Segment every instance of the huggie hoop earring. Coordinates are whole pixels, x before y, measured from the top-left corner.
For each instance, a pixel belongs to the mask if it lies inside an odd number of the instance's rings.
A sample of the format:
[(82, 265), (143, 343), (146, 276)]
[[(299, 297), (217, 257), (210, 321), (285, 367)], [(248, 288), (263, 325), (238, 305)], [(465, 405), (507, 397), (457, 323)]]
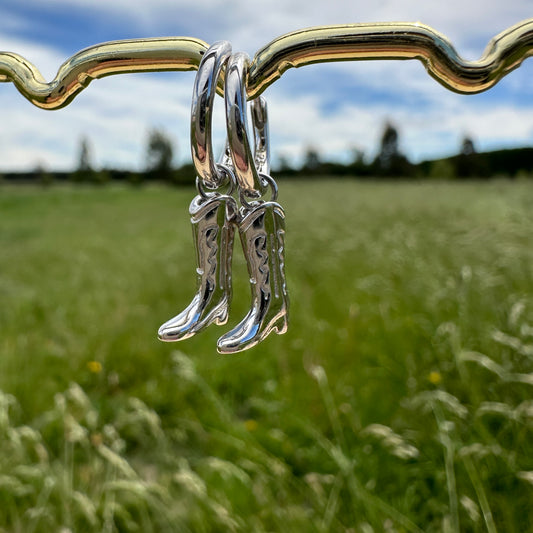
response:
[(252, 198), (258, 198), (264, 193), (265, 187), (257, 171), (252, 154), (247, 132), (247, 117), (246, 94), (244, 82), (250, 60), (247, 54), (240, 52), (231, 56), (226, 67), (225, 93), (226, 120), (228, 141), (236, 177), (239, 187), (243, 193)]
[[(197, 269), (197, 292), (188, 306), (180, 313), (163, 324), (158, 331), (159, 338), (164, 341), (178, 341), (191, 337), (212, 324), (220, 325), (226, 323), (232, 294), (231, 277), (231, 262), (235, 229), (235, 221), (238, 209), (236, 201), (232, 196), (235, 184), (232, 169), (215, 163), (212, 156), (211, 126), (212, 108), (217, 81), (231, 48), (228, 43), (217, 43), (207, 51), (198, 72), (193, 93), (191, 128), (191, 143), (194, 163), (198, 174), (196, 181), (198, 194), (191, 203), (189, 209), (196, 251)], [(221, 190), (227, 186), (227, 190)]]
[(195, 79), (191, 109), (191, 150), (193, 163), (197, 174), (204, 186), (213, 189), (218, 188), (226, 178), (225, 173), (219, 171), (213, 155), (212, 138), (212, 116), (217, 82), (224, 66), (231, 54), (231, 44), (226, 41), (220, 41), (215, 43), (207, 50), (202, 59)]
[[(226, 69), (225, 92), (228, 143), (236, 177), (241, 205), (238, 220), (238, 229), (249, 276), (251, 295), (250, 310), (236, 326), (218, 339), (217, 350), (223, 354), (235, 353), (252, 348), (273, 332), (283, 334), (287, 331), (289, 302), (285, 277), (285, 217), (283, 209), (276, 201), (277, 189), (275, 182), (269, 175), (269, 150), (266, 105), (264, 100), (252, 105), (252, 116), (254, 124), (255, 154), (253, 159), (246, 126), (245, 78), (248, 58), (245, 54), (237, 53), (229, 59)], [(273, 198), (265, 200), (263, 196), (270, 184)]]

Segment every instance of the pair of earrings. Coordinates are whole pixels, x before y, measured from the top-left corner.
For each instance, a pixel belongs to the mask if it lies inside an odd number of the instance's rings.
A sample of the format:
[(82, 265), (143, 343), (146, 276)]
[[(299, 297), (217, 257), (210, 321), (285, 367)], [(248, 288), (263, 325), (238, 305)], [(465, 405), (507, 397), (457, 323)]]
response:
[[(249, 58), (243, 53), (232, 54), (230, 45), (226, 40), (213, 44), (203, 57), (195, 80), (191, 113), (191, 148), (193, 161), (197, 174), (196, 184), (198, 193), (191, 203), (189, 210), (196, 249), (197, 271), (197, 291), (191, 303), (180, 313), (160, 327), (158, 334), (162, 341), (177, 341), (191, 337), (213, 323), (220, 325), (227, 323), (232, 295), (232, 256), (235, 233), (238, 232), (247, 264), (251, 291), (251, 307), (245, 317), (230, 331), (219, 338), (217, 348), (220, 353), (234, 353), (254, 347), (273, 331), (279, 334), (286, 332), (289, 306), (284, 269), (284, 211), (276, 201), (278, 188), (269, 174), (269, 151), (266, 103), (262, 97), (254, 100), (251, 105), (255, 144), (253, 157), (247, 133), (247, 111), (245, 81)], [(227, 135), (226, 149), (219, 163), (214, 162), (211, 135), (211, 119), (217, 84), (225, 65), (224, 87)], [(268, 188), (273, 192), (269, 200), (262, 199)]]

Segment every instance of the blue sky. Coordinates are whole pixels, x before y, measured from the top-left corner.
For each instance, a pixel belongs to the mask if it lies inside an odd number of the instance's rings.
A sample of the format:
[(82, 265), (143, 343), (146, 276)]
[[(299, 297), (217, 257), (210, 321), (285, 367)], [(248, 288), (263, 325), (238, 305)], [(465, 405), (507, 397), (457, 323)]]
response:
[[(222, 39), (231, 41), (235, 50), (244, 50), (252, 56), (261, 47), (281, 34), (312, 25), (388, 21), (421, 21), (447, 36), (465, 59), (478, 59), (491, 38), (510, 26), (533, 15), (531, 0), (453, 0), (442, 1), (398, 0), (308, 2), (304, 0), (274, 0), (258, 2), (247, 0), (172, 0), (3, 0), (0, 6), (0, 50), (18, 52), (37, 66), (47, 80), (52, 79), (61, 63), (81, 49), (108, 40), (176, 35), (193, 36), (211, 42)], [(452, 94), (428, 76), (421, 64), (415, 61), (383, 61), (328, 64), (290, 70), (264, 94), (269, 103), (270, 127), (274, 160), (281, 155), (298, 164), (308, 147), (315, 147), (326, 159), (344, 159), (355, 147), (373, 158), (385, 120), (395, 123), (399, 130), (402, 150), (414, 161), (451, 154), (457, 150), (464, 135), (472, 136), (479, 150), (533, 144), (533, 61), (529, 60), (486, 93), (468, 96)], [(50, 169), (70, 170), (75, 166), (81, 137), (88, 137), (95, 167), (143, 168), (147, 132), (153, 127), (163, 128), (175, 143), (177, 163), (190, 161), (189, 116), (194, 73), (178, 73), (123, 75), (96, 80), (66, 108), (54, 111), (38, 110), (22, 97), (10, 83), (0, 84), (4, 128), (0, 132), (0, 171), (26, 170), (41, 166)], [(215, 110), (215, 142), (221, 146), (224, 138), (223, 104), (220, 98)]]

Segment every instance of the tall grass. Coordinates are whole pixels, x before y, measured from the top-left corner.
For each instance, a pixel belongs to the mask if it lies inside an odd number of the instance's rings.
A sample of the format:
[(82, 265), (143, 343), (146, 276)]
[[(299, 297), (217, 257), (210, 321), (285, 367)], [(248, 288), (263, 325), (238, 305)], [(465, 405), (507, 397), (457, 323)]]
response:
[[(192, 339), (172, 345), (157, 342), (156, 328), (187, 305), (194, 293), (194, 267), (187, 208), (194, 191), (157, 188), (0, 188), (0, 531), (357, 531), (453, 531), (524, 532), (533, 524), (533, 187), (527, 183), (361, 183), (326, 180), (319, 182), (281, 182), (279, 195), (287, 213), (287, 268), (292, 317), (288, 334), (271, 337), (251, 352), (223, 357), (215, 353), (216, 338), (232, 326), (213, 327)], [(249, 306), (246, 267), (236, 247), (231, 324), (240, 320)]]

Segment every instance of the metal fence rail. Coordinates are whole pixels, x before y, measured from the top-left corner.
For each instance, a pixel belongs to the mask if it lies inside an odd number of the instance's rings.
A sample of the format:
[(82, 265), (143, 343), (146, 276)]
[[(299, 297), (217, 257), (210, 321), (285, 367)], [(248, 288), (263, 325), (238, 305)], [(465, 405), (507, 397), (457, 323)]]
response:
[[(246, 89), (249, 100), (255, 98), (291, 68), (323, 62), (387, 59), (419, 59), (426, 67), (429, 74), (445, 87), (459, 93), (476, 93), (488, 89), (533, 54), (533, 18), (519, 23), (501, 33), (491, 40), (481, 58), (476, 61), (466, 61), (460, 57), (448, 39), (428, 26), (418, 23), (371, 23), (313, 27), (286, 34), (272, 41), (256, 53), (246, 75)], [(94, 79), (116, 74), (161, 71), (183, 71), (196, 70), (209, 45), (200, 39), (184, 37), (141, 39), (108, 42), (93, 46), (75, 54), (60, 67), (53, 81), (46, 82), (37, 68), (22, 56), (12, 52), (0, 52), (0, 82), (13, 82), (22, 95), (39, 108), (58, 109), (67, 105)], [(219, 92), (223, 92), (223, 74), (219, 82)]]

